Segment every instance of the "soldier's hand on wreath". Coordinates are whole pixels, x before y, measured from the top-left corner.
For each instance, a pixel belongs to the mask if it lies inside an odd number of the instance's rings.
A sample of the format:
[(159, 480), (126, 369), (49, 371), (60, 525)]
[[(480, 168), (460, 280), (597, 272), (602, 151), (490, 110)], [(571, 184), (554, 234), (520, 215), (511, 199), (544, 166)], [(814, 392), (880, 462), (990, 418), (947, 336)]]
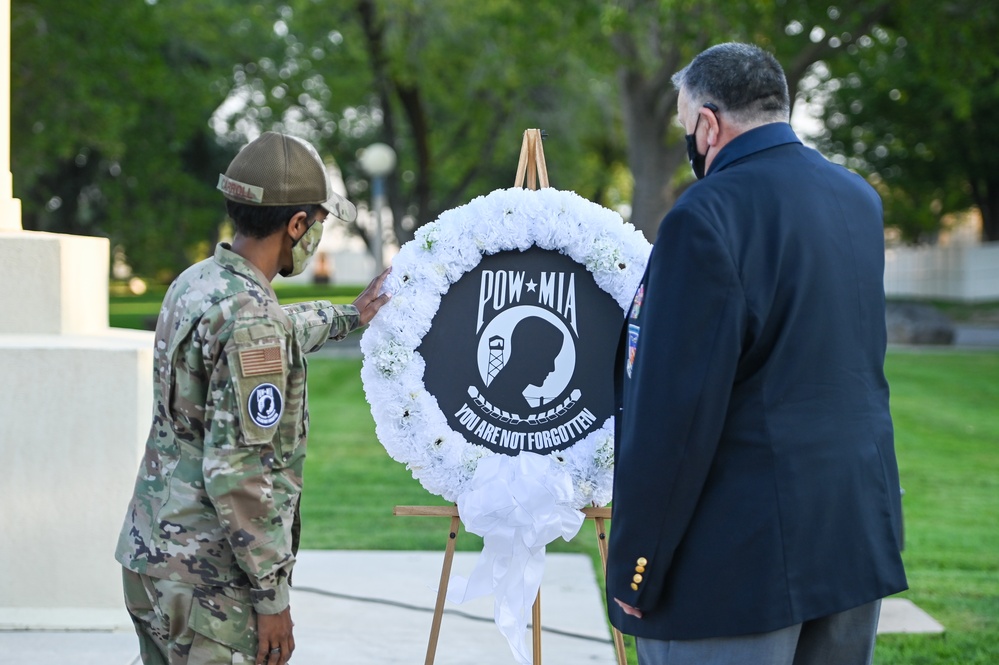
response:
[(383, 282), (390, 272), (392, 268), (387, 268), (368, 285), (365, 289), (355, 300), (353, 304), (359, 312), (360, 326), (367, 325), (373, 318), (377, 312), (392, 297), (387, 293), (379, 294), (381, 290)]
[(293, 636), (293, 624), (290, 612), (290, 606), (279, 614), (269, 615), (257, 613), (258, 650), (255, 661), (257, 665), (285, 665), (289, 660), (295, 648), (295, 642)]

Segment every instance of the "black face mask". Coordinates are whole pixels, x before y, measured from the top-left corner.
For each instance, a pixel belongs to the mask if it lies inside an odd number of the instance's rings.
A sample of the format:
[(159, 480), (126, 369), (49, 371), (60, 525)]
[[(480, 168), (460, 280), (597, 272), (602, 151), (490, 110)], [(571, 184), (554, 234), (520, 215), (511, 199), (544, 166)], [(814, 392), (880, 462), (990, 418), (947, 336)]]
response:
[[(706, 153), (703, 155), (697, 152), (696, 141), (696, 132), (700, 117), (698, 113), (698, 118), (695, 122), (695, 127), (693, 133), (685, 135), (687, 153), (690, 164), (694, 174), (697, 179), (701, 179), (705, 177), (705, 171)], [(702, 105), (717, 114), (719, 109), (715, 104), (708, 102)]]

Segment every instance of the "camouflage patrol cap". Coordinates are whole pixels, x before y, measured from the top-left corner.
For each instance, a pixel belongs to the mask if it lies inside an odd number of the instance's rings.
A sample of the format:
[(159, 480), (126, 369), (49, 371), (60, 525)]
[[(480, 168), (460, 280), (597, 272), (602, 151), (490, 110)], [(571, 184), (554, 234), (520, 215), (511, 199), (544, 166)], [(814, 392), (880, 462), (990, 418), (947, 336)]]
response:
[(220, 175), (217, 187), (228, 200), (251, 205), (272, 206), (319, 204), (331, 214), (345, 221), (355, 221), (357, 209), (349, 201), (332, 191), (325, 165), (314, 147), (304, 140), (274, 132), (266, 132), (242, 149), (230, 163), (225, 173)]

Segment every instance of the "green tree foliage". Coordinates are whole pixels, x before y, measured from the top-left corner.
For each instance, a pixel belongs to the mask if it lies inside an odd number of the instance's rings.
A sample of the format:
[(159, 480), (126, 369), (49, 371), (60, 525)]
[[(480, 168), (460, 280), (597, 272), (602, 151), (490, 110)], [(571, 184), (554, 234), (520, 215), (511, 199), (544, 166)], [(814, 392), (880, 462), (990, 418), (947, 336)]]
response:
[(62, 2), (58, 0), (16, 1), (12, 3), (12, 167), (15, 195), (23, 201), (23, 222), (26, 229), (106, 236), (126, 250), (129, 262), (141, 273), (173, 272), (206, 252), (225, 213), (211, 187), (234, 153), (217, 142), (206, 121), (228, 93), (228, 75), (239, 44), (245, 44), (260, 32), (236, 2), (215, 2), (210, 8), (187, 3), (126, 2)]
[(460, 0), (363, 0), (335, 5), (301, 0), (285, 3), (275, 28), (279, 38), (268, 53), (237, 68), (237, 96), (246, 101), (226, 116), (226, 130), (238, 135), (250, 126), (269, 123), (303, 135), (337, 160), (352, 198), (364, 200), (368, 183), (355, 158), (366, 145), (379, 140), (395, 147), (400, 162), (387, 187), (398, 239), (405, 243), (419, 225), (434, 220), (439, 213), (497, 188), (512, 186), (524, 129), (536, 127), (547, 131), (546, 151), (552, 184), (607, 203), (614, 203), (613, 174), (620, 172), (624, 154), (615, 144), (614, 89), (578, 52), (597, 36), (594, 22), (564, 3), (487, 0), (471, 3)]
[(582, 0), (578, 2), (491, 0), (471, 4), (457, 0), (360, 0), (335, 8), (308, 0), (298, 0), (282, 7), (280, 50), (248, 65), (238, 78), (254, 101), (228, 119), (231, 128), (264, 117), (295, 127), (338, 159), (351, 195), (363, 199), (367, 183), (353, 156), (374, 139), (394, 145), (401, 163), (388, 188), (399, 241), (408, 240), (414, 228), (476, 195), (510, 184), (523, 128), (540, 127), (548, 131), (547, 149), (553, 185), (574, 190), (605, 205), (632, 203), (631, 220), (652, 239), (662, 217), (690, 178), (681, 130), (674, 123), (676, 94), (669, 77), (703, 48), (724, 40), (750, 40), (774, 50), (788, 70), (793, 96), (802, 77), (822, 58), (849, 58), (845, 47), (866, 33), (887, 12), (888, 0), (856, 0), (840, 10), (805, 1), (730, 3), (719, 0)]
[[(295, 0), (135, 1), (117, 3), (14, 0), (12, 8), (12, 169), (16, 196), (23, 200), (25, 228), (108, 236), (140, 274), (171, 274), (210, 251), (224, 214), (214, 182), (238, 147), (264, 129), (284, 130), (311, 140), (340, 167), (350, 197), (361, 204), (370, 196), (356, 156), (368, 144), (380, 140), (395, 147), (400, 163), (387, 184), (396, 237), (401, 243), (443, 211), (513, 182), (523, 130), (534, 127), (548, 131), (545, 149), (552, 184), (608, 206), (631, 203), (631, 220), (652, 239), (663, 215), (690, 180), (671, 76), (701, 49), (724, 40), (753, 41), (773, 51), (785, 67), (793, 95), (827, 103), (826, 131), (818, 140), (825, 152), (867, 175), (884, 193), (889, 219), (911, 237), (938, 224), (942, 215), (977, 203), (989, 221), (996, 215), (995, 123), (988, 122), (997, 106), (994, 3), (849, 0), (834, 5), (803, 0), (728, 2), (721, 0), (478, 0)], [(370, 228), (352, 229), (367, 238)]]
[(682, 130), (674, 123), (677, 94), (670, 77), (704, 48), (724, 41), (749, 41), (773, 51), (787, 73), (792, 101), (796, 96), (800, 81), (815, 63), (825, 60), (851, 61), (848, 47), (869, 32), (888, 12), (889, 0), (853, 0), (836, 7), (804, 0), (763, 1), (734, 3), (723, 0), (616, 0), (593, 3), (602, 14), (603, 30), (616, 61), (616, 74), (620, 89), (623, 122), (627, 138), (627, 160), (634, 178), (632, 222), (653, 239), (660, 221), (692, 177), (687, 162)]
[(976, 206), (983, 218), (982, 240), (999, 241), (999, 142), (999, 53), (993, 44), (999, 25), (999, 7), (994, 3), (955, 0), (941, 3), (911, 2), (894, 4), (890, 20), (857, 45), (855, 62), (831, 62), (810, 94), (824, 103), (824, 131), (817, 141), (823, 151), (868, 177), (878, 187), (885, 203), (886, 224), (898, 228), (906, 241), (932, 239), (948, 215)]

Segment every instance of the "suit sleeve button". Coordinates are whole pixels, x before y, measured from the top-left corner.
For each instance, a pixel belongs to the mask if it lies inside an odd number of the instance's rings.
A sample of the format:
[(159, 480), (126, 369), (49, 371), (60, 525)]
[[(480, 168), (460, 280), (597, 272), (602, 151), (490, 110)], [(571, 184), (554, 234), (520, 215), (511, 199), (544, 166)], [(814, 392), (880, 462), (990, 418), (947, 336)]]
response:
[(646, 566), (648, 562), (646, 558), (644, 557), (639, 557), (637, 560), (637, 565), (642, 566)]
[(633, 581), (636, 583), (641, 583), (643, 580), (643, 576), (640, 574), (635, 574), (633, 577)]
[(638, 588), (638, 584), (634, 583), (633, 583), (630, 585), (632, 589), (633, 590), (637, 591), (639, 587)]

